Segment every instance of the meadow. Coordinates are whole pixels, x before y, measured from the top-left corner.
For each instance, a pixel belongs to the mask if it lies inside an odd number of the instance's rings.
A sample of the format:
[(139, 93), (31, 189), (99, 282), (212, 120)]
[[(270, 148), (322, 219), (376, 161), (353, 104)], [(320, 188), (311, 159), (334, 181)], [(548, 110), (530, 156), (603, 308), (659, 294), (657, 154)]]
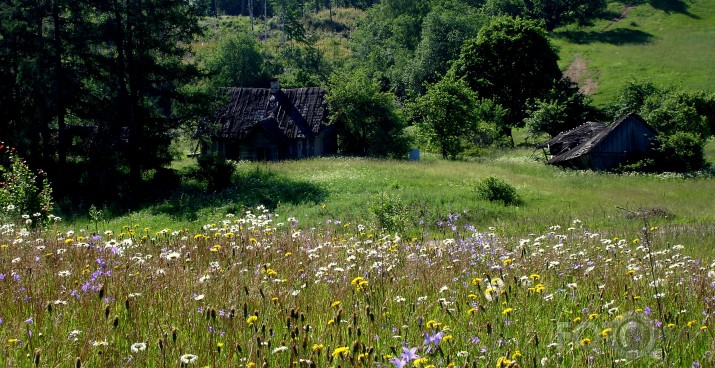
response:
[(715, 24), (715, 2), (711, 0), (674, 1), (650, 0), (649, 1), (609, 2), (609, 14), (585, 27), (573, 25), (560, 28), (551, 33), (550, 39), (558, 49), (561, 59), (559, 64), (566, 74), (576, 80), (587, 93), (592, 94), (595, 103), (602, 106), (613, 102), (620, 89), (628, 83), (648, 81), (661, 86), (672, 86), (694, 91), (701, 90), (712, 91), (715, 87), (715, 65), (711, 61), (715, 56), (715, 46), (712, 41)]
[[(166, 201), (118, 218), (97, 211), (83, 221), (59, 220), (41, 229), (26, 225), (33, 216), (0, 227), (0, 362), (7, 367), (304, 367), (403, 367), (712, 366), (714, 349), (715, 276), (712, 175), (627, 175), (566, 171), (544, 165), (532, 150), (520, 149), (487, 155), (475, 161), (443, 161), (426, 154), (417, 162), (338, 158), (272, 163), (238, 162), (233, 187), (209, 196), (187, 189)], [(517, 207), (478, 199), (473, 186), (486, 176), (501, 177), (515, 187), (523, 202)]]

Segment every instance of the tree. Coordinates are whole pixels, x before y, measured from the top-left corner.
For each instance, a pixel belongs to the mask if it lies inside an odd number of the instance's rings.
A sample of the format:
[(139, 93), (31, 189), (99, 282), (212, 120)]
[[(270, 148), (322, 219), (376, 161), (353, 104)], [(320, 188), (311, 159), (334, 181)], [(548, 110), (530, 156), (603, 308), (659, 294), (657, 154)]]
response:
[(412, 112), (412, 117), (421, 133), (425, 135), (430, 143), (437, 146), (443, 158), (454, 158), (463, 151), (465, 142), (469, 139), (469, 134), (474, 131), (477, 123), (477, 96), (462, 80), (458, 79), (452, 74), (448, 74), (445, 78), (427, 88), (427, 92), (422, 96), (418, 97), (410, 108)]
[(542, 133), (554, 136), (563, 131), (574, 128), (587, 121), (597, 121), (606, 118), (591, 103), (589, 97), (580, 92), (577, 84), (568, 77), (564, 77), (542, 98), (529, 103), (528, 116), (524, 119), (525, 125), (532, 137)]
[(329, 92), (327, 96), (328, 106), (332, 114), (330, 122), (337, 127), (339, 139), (339, 149), (343, 154), (364, 156), (401, 158), (408, 151), (408, 141), (403, 131), (406, 125), (404, 117), (400, 113), (393, 94), (380, 91), (379, 84), (369, 78), (360, 70), (352, 72), (344, 72), (339, 75), (335, 74), (330, 81)]
[(261, 51), (260, 46), (255, 38), (246, 32), (240, 32), (221, 40), (215, 51), (206, 57), (206, 66), (211, 77), (212, 85), (219, 87), (263, 87), (267, 86), (270, 79), (270, 76), (265, 67), (266, 61)]
[(485, 17), (474, 9), (460, 2), (448, 1), (443, 4), (434, 6), (426, 16), (422, 24), (422, 35), (414, 54), (414, 58), (405, 71), (405, 83), (408, 95), (414, 97), (425, 93), (425, 84), (433, 84), (437, 82), (445, 75), (451, 64), (459, 54), (462, 45), (466, 40), (477, 36), (479, 30), (485, 22)]
[(550, 44), (543, 28), (533, 21), (519, 18), (500, 17), (481, 29), (477, 38), (466, 41), (459, 58), (454, 64), (452, 68), (456, 75), (464, 78), (468, 85), (482, 98), (488, 98), (502, 106), (508, 111), (506, 124), (500, 128), (505, 136), (511, 137), (511, 128), (523, 126), (527, 111), (529, 101), (541, 98), (547, 94), (561, 78), (561, 72), (557, 64), (558, 56)]

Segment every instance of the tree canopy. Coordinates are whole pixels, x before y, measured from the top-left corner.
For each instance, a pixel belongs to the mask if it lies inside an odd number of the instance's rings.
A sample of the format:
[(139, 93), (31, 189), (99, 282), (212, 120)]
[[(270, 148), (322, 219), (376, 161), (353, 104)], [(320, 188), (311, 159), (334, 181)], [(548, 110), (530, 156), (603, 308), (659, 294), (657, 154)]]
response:
[(527, 113), (527, 105), (530, 100), (541, 98), (547, 94), (561, 78), (562, 74), (557, 64), (558, 56), (550, 44), (542, 27), (534, 21), (518, 18), (502, 17), (496, 19), (480, 30), (478, 37), (465, 42), (459, 58), (453, 65), (453, 70), (456, 75), (462, 77), (473, 90), (482, 98), (489, 98), (505, 108), (508, 113), (505, 125), (501, 127), (504, 135), (511, 136), (511, 128), (523, 126)]

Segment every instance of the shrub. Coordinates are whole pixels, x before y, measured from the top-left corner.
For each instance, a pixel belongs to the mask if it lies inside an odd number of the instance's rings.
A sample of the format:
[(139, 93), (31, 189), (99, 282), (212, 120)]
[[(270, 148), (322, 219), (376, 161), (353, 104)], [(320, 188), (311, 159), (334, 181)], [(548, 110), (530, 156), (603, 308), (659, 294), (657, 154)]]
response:
[(53, 208), (52, 189), (48, 180), (42, 171), (39, 172), (41, 179), (31, 170), (24, 160), (17, 155), (14, 149), (0, 144), (0, 221), (16, 221), (24, 216), (26, 224), (31, 222), (33, 226), (41, 224), (48, 219)]
[(231, 185), (233, 175), (235, 171), (235, 167), (234, 164), (221, 155), (215, 154), (203, 155), (198, 157), (198, 161), (201, 177), (207, 182), (207, 191), (211, 192), (224, 189)]
[(659, 166), (664, 171), (684, 172), (695, 171), (703, 168), (708, 164), (704, 158), (704, 150), (705, 140), (695, 134), (687, 132), (677, 132), (671, 135), (658, 137), (658, 147), (657, 147)]
[(382, 193), (371, 203), (371, 212), (375, 215), (377, 224), (380, 227), (391, 232), (400, 231), (405, 230), (408, 212), (407, 208), (402, 201), (400, 197)]
[(476, 187), (476, 191), (480, 198), (492, 202), (502, 202), (505, 206), (512, 205), (520, 205), (522, 202), (517, 193), (515, 188), (504, 180), (503, 179), (490, 176), (480, 181)]

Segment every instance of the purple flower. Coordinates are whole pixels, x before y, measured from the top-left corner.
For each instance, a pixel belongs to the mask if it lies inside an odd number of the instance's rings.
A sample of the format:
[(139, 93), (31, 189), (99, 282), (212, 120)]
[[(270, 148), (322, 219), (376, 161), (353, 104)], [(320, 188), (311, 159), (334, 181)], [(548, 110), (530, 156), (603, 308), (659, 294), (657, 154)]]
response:
[(32, 324), (34, 323), (33, 319), (34, 318), (30, 317), (26, 320), (25, 319), (25, 323)]
[(0, 281), (5, 279), (6, 275), (4, 273), (0, 273)]
[(439, 346), (440, 343), (444, 335), (443, 331), (442, 332), (436, 333), (431, 336), (427, 332), (425, 340), (424, 345), (429, 345), (433, 343), (435, 347)]
[(403, 359), (399, 359), (396, 357), (393, 358), (388, 361), (396, 366), (396, 368), (404, 368), (408, 363), (409, 362)]
[(644, 310), (644, 312), (646, 315), (650, 315), (651, 313), (651, 308), (648, 306), (646, 306)]
[(402, 350), (403, 350), (401, 354), (402, 360), (410, 361), (416, 359), (420, 358), (419, 357), (416, 353), (417, 347), (414, 347), (410, 349), (408, 347), (404, 346), (403, 346)]

